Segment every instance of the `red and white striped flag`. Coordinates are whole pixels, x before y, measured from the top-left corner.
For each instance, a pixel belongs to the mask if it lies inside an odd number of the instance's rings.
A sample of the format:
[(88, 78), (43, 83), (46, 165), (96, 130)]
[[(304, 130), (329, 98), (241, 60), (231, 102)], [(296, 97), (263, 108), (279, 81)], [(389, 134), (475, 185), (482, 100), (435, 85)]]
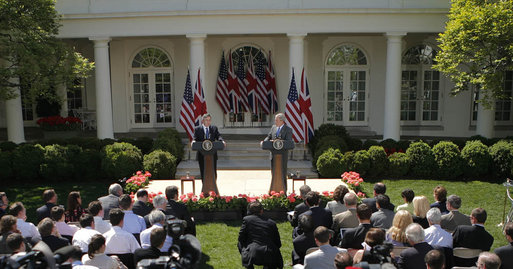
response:
[(194, 129), (195, 125), (195, 118), (194, 99), (191, 86), (191, 82), (189, 70), (188, 71), (184, 92), (182, 103), (180, 111), (179, 121), (181, 125), (185, 130), (191, 142), (193, 138)]
[(202, 85), (200, 73), (200, 69), (198, 69), (197, 80), (195, 86), (194, 102), (195, 122), (195, 126), (199, 126), (201, 124), (202, 120), (202, 116), (207, 113), (207, 107), (206, 102), (204, 97), (204, 93)]
[(240, 95), (241, 97), (238, 80), (233, 68), (233, 63), (231, 55), (231, 51), (230, 51), (228, 59), (228, 63), (229, 67), (228, 72), (228, 80), (227, 87), (230, 97), (230, 108), (232, 112), (236, 114), (240, 112)]
[(299, 103), (301, 112), (302, 120), (303, 136), (305, 144), (308, 144), (314, 135), (313, 114), (312, 115), (311, 101), (309, 91), (308, 84), (304, 68), (303, 69), (301, 79), (301, 87), (299, 97)]
[(242, 106), (244, 111), (252, 112), (249, 105), (248, 98), (248, 91), (246, 87), (245, 80), (245, 68), (244, 61), (243, 57), (239, 57), (238, 66), (236, 74), (238, 79), (240, 96), (239, 97), (240, 103)]
[(263, 58), (258, 61), (257, 66), (255, 72), (255, 74), (257, 78), (257, 94), (258, 100), (260, 104), (260, 108), (262, 109), (265, 114), (270, 114), (270, 109), (268, 95), (267, 96), (268, 91), (265, 85), (266, 73), (264, 67), (265, 62)]
[(221, 107), (225, 115), (226, 114), (230, 112), (230, 99), (229, 92), (227, 87), (228, 81), (228, 73), (223, 50), (223, 52), (219, 69), (218, 80), (217, 78), (216, 95), (216, 99), (218, 103)]
[(248, 101), (251, 112), (257, 114), (259, 111), (258, 107), (259, 105), (259, 100), (257, 94), (257, 78), (254, 72), (253, 63), (253, 59), (251, 55), (250, 55), (248, 63), (248, 65), (244, 82), (245, 82), (246, 89), (248, 94)]
[(289, 92), (288, 94), (285, 113), (286, 121), (287, 125), (292, 128), (293, 132), (293, 138), (295, 142), (303, 141), (303, 127), (301, 117), (301, 113), (300, 106), (298, 100), (298, 94), (295, 80), (294, 71), (292, 68), (292, 75)]
[(269, 108), (271, 114), (275, 114), (278, 110), (278, 103), (276, 86), (274, 70), (272, 65), (271, 56), (271, 52), (269, 51), (268, 61), (268, 65), (266, 69), (266, 80), (265, 78), (266, 84), (267, 94), (268, 98)]

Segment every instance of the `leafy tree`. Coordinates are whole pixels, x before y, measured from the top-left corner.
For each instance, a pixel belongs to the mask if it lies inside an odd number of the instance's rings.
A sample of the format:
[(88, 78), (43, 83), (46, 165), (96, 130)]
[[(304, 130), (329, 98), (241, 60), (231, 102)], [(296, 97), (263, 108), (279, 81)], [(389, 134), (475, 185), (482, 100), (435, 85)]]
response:
[(64, 42), (56, 37), (58, 33), (60, 16), (55, 9), (55, 0), (0, 0), (0, 49), (0, 99), (9, 99), (15, 97), (14, 87), (20, 87), (25, 90), (26, 97), (32, 99), (39, 98), (46, 93), (47, 97), (56, 101), (60, 101), (55, 93), (55, 86), (64, 84), (68, 88), (72, 88), (75, 79), (87, 76), (88, 72), (93, 68), (93, 64)]
[(513, 0), (453, 0), (445, 32), (440, 35), (439, 39), (441, 51), (436, 57), (437, 63), (434, 68), (449, 76), (455, 84), (452, 94), (456, 94), (468, 89), (470, 85), (476, 85), (480, 95), (480, 101), (486, 107), (490, 107), (495, 99), (512, 98), (504, 95), (503, 84), (505, 71), (513, 70)]

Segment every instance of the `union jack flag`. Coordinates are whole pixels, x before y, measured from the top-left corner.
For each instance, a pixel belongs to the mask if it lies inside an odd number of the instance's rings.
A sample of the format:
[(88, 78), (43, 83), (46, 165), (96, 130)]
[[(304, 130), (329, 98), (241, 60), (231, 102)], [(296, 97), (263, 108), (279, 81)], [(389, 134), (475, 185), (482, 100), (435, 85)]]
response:
[(182, 102), (180, 113), (179, 121), (181, 125), (185, 130), (190, 140), (192, 141), (193, 137), (194, 130), (195, 124), (194, 100), (191, 87), (191, 82), (189, 71), (188, 72)]
[(240, 94), (239, 99), (241, 104), (244, 111), (251, 111), (250, 108), (248, 100), (248, 93), (245, 82), (245, 71), (244, 60), (241, 54), (238, 62), (238, 66), (236, 74), (238, 79), (239, 89)]
[(226, 114), (230, 112), (230, 94), (227, 87), (228, 83), (228, 70), (226, 64), (224, 53), (224, 50), (223, 52), (219, 69), (218, 80), (217, 78), (216, 95), (216, 99), (218, 103), (221, 107), (224, 113)]
[(241, 94), (240, 91), (237, 77), (235, 74), (233, 67), (232, 54), (230, 50), (228, 62), (229, 62), (228, 76), (228, 80), (227, 87), (230, 97), (230, 110), (234, 113), (239, 113), (240, 111), (240, 98)]
[(271, 53), (269, 50), (269, 59), (268, 64), (266, 68), (266, 80), (265, 78), (268, 99), (269, 109), (271, 114), (275, 114), (278, 110), (278, 103), (275, 77), (274, 70), (272, 64), (271, 58)]
[(204, 97), (204, 93), (201, 80), (200, 73), (200, 69), (198, 69), (197, 80), (195, 85), (194, 104), (195, 122), (195, 126), (199, 126), (200, 125), (202, 120), (202, 116), (207, 113), (207, 107), (206, 102)]
[(301, 119), (301, 110), (300, 105), (298, 101), (298, 94), (295, 80), (294, 71), (292, 68), (292, 75), (289, 92), (288, 94), (285, 113), (286, 119), (286, 124), (293, 129), (293, 138), (295, 142), (303, 141), (303, 128)]
[(258, 112), (259, 101), (257, 93), (257, 89), (258, 85), (257, 82), (257, 78), (254, 72), (253, 61), (253, 57), (250, 55), (248, 63), (248, 67), (246, 73), (245, 80), (244, 80), (248, 95), (248, 101), (251, 112), (257, 114)]
[(258, 61), (256, 69), (257, 85), (257, 92), (258, 100), (260, 104), (260, 106), (264, 113), (269, 114), (270, 114), (270, 109), (268, 97), (267, 93), (268, 91), (265, 85), (266, 76), (265, 67), (264, 69), (265, 62), (264, 58), (262, 58)]
[(305, 74), (304, 67), (303, 69), (301, 79), (301, 87), (299, 97), (299, 103), (301, 112), (302, 120), (303, 132), (303, 136), (305, 144), (308, 144), (314, 135), (313, 121), (313, 117), (311, 105), (311, 101), (309, 91), (307, 79)]

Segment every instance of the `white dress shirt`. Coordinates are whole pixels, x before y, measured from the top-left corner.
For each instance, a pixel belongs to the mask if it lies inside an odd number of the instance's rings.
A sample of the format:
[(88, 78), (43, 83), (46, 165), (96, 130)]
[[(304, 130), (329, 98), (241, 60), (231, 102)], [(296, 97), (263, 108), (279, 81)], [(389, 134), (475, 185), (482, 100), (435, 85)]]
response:
[(79, 229), (80, 228), (74, 225), (69, 225), (66, 223), (62, 221), (63, 222), (56, 222), (55, 225), (59, 234), (64, 235), (73, 236)]
[(436, 245), (443, 247), (453, 248), (453, 238), (451, 234), (443, 229), (441, 227), (439, 224), (434, 224), (424, 230), (425, 234), (425, 242), (433, 246)]
[(146, 224), (143, 217), (139, 216), (135, 214), (130, 210), (126, 210), (128, 211), (122, 211), (125, 213), (123, 221), (123, 227), (122, 229), (132, 234), (139, 234), (146, 229)]
[[(142, 248), (149, 248), (151, 245), (150, 239), (151, 231), (156, 228), (160, 227), (160, 228), (164, 227), (159, 223), (155, 223), (154, 225), (140, 233), (140, 239)], [(173, 244), (173, 240), (171, 236), (166, 235), (166, 238), (164, 244), (162, 248), (160, 248), (160, 252), (167, 253), (169, 249), (172, 245)]]
[(102, 234), (105, 233), (111, 229), (112, 227), (109, 222), (105, 221), (102, 217), (98, 216), (94, 216), (95, 230)]
[(113, 226), (112, 229), (105, 233), (104, 236), (106, 239), (106, 249), (105, 254), (119, 254), (134, 253), (136, 249), (141, 248), (135, 237), (130, 233), (124, 230), (118, 226)]
[(80, 247), (83, 253), (87, 253), (88, 251), (88, 244), (90, 243), (92, 236), (96, 234), (100, 234), (99, 232), (93, 229), (89, 226), (88, 227), (80, 229), (76, 232), (75, 233), (72, 239), (72, 245)]
[(27, 222), (22, 219), (18, 218), (17, 221), (17, 229), (21, 232), (22, 236), (26, 238), (29, 237), (36, 240), (41, 240), (41, 237), (39, 232), (37, 228), (33, 223)]

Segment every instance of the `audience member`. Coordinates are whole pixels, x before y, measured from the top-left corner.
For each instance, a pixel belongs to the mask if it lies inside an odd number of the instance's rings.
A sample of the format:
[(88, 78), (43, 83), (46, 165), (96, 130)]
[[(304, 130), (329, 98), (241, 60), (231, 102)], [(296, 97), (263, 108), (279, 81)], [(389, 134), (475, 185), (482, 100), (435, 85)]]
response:
[(0, 218), (0, 254), (12, 254), (12, 249), (9, 248), (7, 244), (7, 238), (10, 234), (17, 233), (18, 233), (16, 222), (16, 218), (14, 216), (10, 215), (5, 215)]
[(150, 239), (150, 248), (140, 248), (134, 251), (134, 258), (135, 264), (144, 259), (154, 259), (159, 257), (164, 254), (160, 250), (163, 246), (166, 239), (167, 234), (165, 230), (160, 227), (151, 230)]
[(111, 209), (120, 207), (119, 206), (119, 197), (123, 194), (123, 190), (120, 184), (114, 183), (109, 186), (109, 194), (106, 196), (104, 196), (97, 199), (101, 202), (102, 207), (104, 211), (104, 218), (105, 220), (109, 220), (110, 215), (109, 213)]
[(407, 227), (406, 232), (406, 236), (409, 243), (412, 247), (406, 249), (402, 251), (399, 257), (398, 263), (399, 269), (419, 269), (426, 268), (426, 264), (424, 260), (425, 255), (434, 248), (424, 241), (425, 234), (423, 228), (417, 223), (412, 223)]
[(102, 234), (110, 230), (112, 228), (111, 227), (110, 223), (103, 219), (104, 215), (104, 210), (103, 210), (101, 202), (97, 201), (93, 201), (89, 203), (88, 208), (88, 212), (93, 216), (94, 220), (94, 229), (100, 233)]
[(440, 227), (440, 222), (442, 216), (440, 210), (436, 207), (429, 209), (427, 215), (427, 219), (429, 223), (430, 227), (424, 230), (425, 234), (425, 241), (429, 244), (433, 246), (438, 246), (446, 248), (452, 248), (453, 244), (452, 235)]
[(479, 256), (478, 260), (476, 264), (478, 269), (499, 269), (501, 265), (501, 261), (499, 257), (496, 254), (488, 252), (481, 252)]
[(409, 212), (409, 213), (413, 215), (414, 213), (413, 200), (415, 196), (414, 192), (412, 189), (409, 188), (405, 189), (401, 192), (401, 196), (403, 199), (405, 203), (396, 207), (396, 212), (400, 210), (405, 210)]
[(326, 205), (326, 209), (328, 209), (332, 214), (334, 216), (345, 211), (347, 211), (347, 208), (343, 200), (344, 197), (349, 191), (346, 186), (342, 185), (340, 185), (335, 188), (333, 195), (333, 201), (329, 201)]
[(100, 234), (95, 228), (95, 224), (94, 217), (89, 214), (83, 214), (80, 219), (80, 225), (82, 228), (77, 231), (74, 235), (72, 239), (72, 244), (76, 246), (80, 247), (83, 253), (88, 253), (88, 246), (91, 240), (94, 235)]
[[(12, 233), (7, 236), (6, 241), (7, 247), (11, 250), (14, 255), (21, 253), (25, 253), (26, 248), (23, 236), (21, 234), (17, 233)], [(11, 255), (11, 259), (13, 258)]]
[[(472, 226), (461, 225), (457, 227), (453, 234), (453, 248), (462, 247), (474, 249), (479, 249), (483, 251), (489, 251), (492, 245), (494, 240), (493, 236), (488, 233), (484, 228), (484, 224), (487, 218), (487, 214), (485, 210), (481, 208), (477, 208), (472, 211), (470, 218)], [(462, 259), (454, 256), (454, 262), (456, 266), (473, 266), (477, 259)]]
[(433, 249), (426, 254), (424, 258), (424, 262), (426, 263), (426, 268), (429, 269), (444, 269), (445, 267), (445, 256), (443, 252), (439, 250), (435, 249)]
[(105, 246), (106, 239), (100, 234), (95, 234), (91, 239), (88, 245), (88, 249), (87, 253), (82, 257), (82, 261), (84, 265), (96, 266), (100, 269), (118, 269), (119, 265), (117, 261), (113, 258), (106, 255), (105, 253), (106, 245)]
[(73, 237), (74, 233), (80, 229), (76, 226), (72, 225), (68, 225), (65, 221), (64, 208), (63, 208), (59, 206), (56, 206), (52, 208), (51, 213), (51, 219), (56, 222), (55, 223), (57, 230), (61, 236), (63, 236), (69, 239)]
[(182, 203), (177, 202), (178, 196), (178, 188), (175, 186), (167, 186), (165, 192), (168, 203), (166, 209), (166, 215), (172, 215), (177, 218), (183, 220), (187, 221), (187, 226), (184, 233), (189, 234), (196, 235), (196, 228), (195, 223), (187, 209), (187, 207)]
[(428, 211), (429, 211), (430, 207), (429, 200), (424, 196), (418, 196), (413, 199), (414, 211), (413, 218), (413, 222), (419, 224), (425, 229), (429, 227), (429, 224), (426, 217)]
[(362, 243), (364, 242), (365, 236), (371, 227), (370, 220), (372, 214), (372, 210), (365, 204), (362, 204), (357, 207), (357, 216), (360, 224), (356, 228), (352, 228), (348, 229), (341, 235), (342, 239), (341, 240), (340, 247), (348, 249), (350, 248), (355, 249), (363, 249)]
[[(305, 212), (300, 215), (311, 215), (314, 223), (314, 229), (320, 226), (323, 226), (328, 228), (332, 227), (333, 220), (332, 213), (327, 209), (319, 207), (320, 197), (318, 193), (311, 190), (305, 197), (306, 203), (310, 208)], [(302, 233), (298, 231), (297, 235)]]
[(309, 206), (306, 204), (306, 200), (305, 198), (307, 194), (311, 191), (311, 188), (307, 185), (304, 185), (299, 188), (300, 193), (300, 198), (303, 199), (303, 203), (301, 203), (295, 206), (293, 215), (290, 221), (293, 227), (297, 227), (298, 225), (298, 219), (301, 214), (309, 210)]
[[(165, 214), (166, 214), (166, 211), (167, 201), (165, 197), (161, 195), (158, 195), (154, 197), (152, 202), (154, 210), (156, 210), (160, 211)], [(151, 227), (152, 225), (149, 220), (149, 214), (145, 216), (144, 215), (144, 219), (147, 227)]]
[(435, 202), (430, 205), (431, 208), (435, 207), (439, 208), (441, 212), (443, 215), (449, 213), (447, 209), (446, 204), (447, 190), (443, 186), (439, 185), (434, 188), (433, 193), (433, 197), (434, 195)]
[(242, 264), (244, 267), (253, 268), (253, 265), (263, 265), (269, 268), (283, 268), (283, 259), (280, 252), (281, 242), (279, 233), (275, 222), (267, 217), (262, 216), (263, 212), (263, 207), (261, 203), (257, 201), (249, 203), (249, 215), (244, 217), (243, 220), (238, 239), (238, 249), (241, 254)]
[(53, 252), (57, 251), (56, 250), (69, 245), (70, 243), (68, 239), (62, 238), (58, 232), (53, 220), (49, 218), (45, 218), (40, 221), (37, 227), (42, 238), (42, 241), (48, 245)]
[(52, 208), (57, 205), (57, 197), (58, 199), (56, 192), (52, 189), (48, 189), (43, 192), (43, 196), (42, 197), (45, 204), (45, 205), (42, 206), (38, 208), (37, 209), (36, 211), (37, 219), (38, 224), (42, 219), (50, 217), (50, 213)]
[(446, 207), (450, 211), (448, 214), (442, 215), (440, 226), (447, 231), (452, 232), (455, 230), (457, 226), (461, 225), (465, 225), (470, 226), (471, 224), (469, 216), (458, 211), (460, 207), (462, 202), (460, 197), (456, 195), (451, 195), (447, 198)]
[(9, 202), (7, 196), (5, 192), (0, 192), (0, 218), (6, 214), (6, 210), (8, 206)]
[(353, 264), (353, 260), (351, 256), (348, 252), (339, 252), (335, 257), (335, 268), (338, 269), (344, 269), (352, 266)]
[(376, 195), (376, 205), (378, 211), (373, 213), (370, 220), (373, 227), (385, 229), (389, 229), (392, 225), (393, 219), (395, 214), (393, 210), (390, 210), (390, 200), (388, 196), (383, 194)]
[[(376, 204), (376, 197), (381, 194), (385, 195), (386, 191), (386, 185), (383, 183), (379, 182), (379, 183), (374, 184), (373, 193), (373, 198), (366, 198), (362, 200), (362, 203), (366, 204), (372, 211), (373, 213), (379, 210), (377, 209)], [(395, 207), (391, 202), (388, 209), (393, 211)]]
[(357, 196), (354, 193), (350, 192), (344, 195), (344, 203), (347, 208), (347, 211), (341, 213), (334, 216), (333, 222), (332, 229), (337, 237), (338, 238), (334, 241), (335, 243), (339, 241), (340, 229), (354, 228), (358, 226), (359, 223), (356, 211), (357, 202), (358, 202)]
[(513, 268), (513, 224), (512, 222), (508, 222), (505, 227), (504, 230), (506, 238), (507, 242), (508, 240), (508, 245), (500, 247), (495, 249), (494, 252), (496, 254), (500, 257), (501, 261), (501, 269), (506, 269)]
[(305, 256), (304, 265), (304, 269), (333, 269), (334, 265), (335, 256), (340, 252), (345, 252), (347, 250), (336, 247), (334, 247), (329, 244), (331, 236), (331, 232), (325, 226), (320, 226), (315, 229), (314, 233), (315, 241), (319, 249)]
[(364, 242), (367, 246), (363, 249), (361, 249), (356, 252), (353, 258), (353, 263), (357, 264), (361, 262), (366, 262), (370, 264), (379, 264), (381, 261), (376, 257), (372, 253), (375, 246), (382, 245), (385, 239), (385, 233), (383, 229), (377, 228), (371, 228), (367, 233)]
[(133, 213), (142, 217), (146, 216), (147, 215), (152, 211), (152, 207), (148, 205), (147, 204), (149, 200), (149, 198), (148, 191), (144, 189), (139, 189), (136, 193), (137, 202), (136, 200), (134, 203), (132, 209)]
[(114, 208), (109, 211), (110, 216), (109, 217), (112, 227), (109, 231), (104, 234), (104, 236), (106, 239), (106, 254), (121, 254), (134, 253), (135, 249), (141, 248), (135, 237), (130, 233), (122, 229), (124, 223), (123, 219), (125, 214), (120, 208)]
[(293, 240), (293, 244), (294, 248), (292, 252), (292, 258), (293, 264), (304, 264), (304, 258), (308, 249), (317, 246), (315, 241), (314, 234), (314, 224), (311, 215), (301, 215), (299, 218), (299, 223), (298, 227), (304, 232)]
[(388, 230), (386, 236), (386, 240), (390, 242), (395, 246), (401, 246), (399, 247), (408, 246), (408, 241), (406, 237), (406, 228), (413, 222), (411, 214), (405, 210), (399, 210), (395, 215), (393, 219), (392, 227)]
[(35, 243), (41, 240), (41, 237), (37, 228), (34, 224), (26, 221), (27, 217), (26, 214), (26, 210), (24, 206), (21, 202), (16, 202), (11, 205), (9, 209), (9, 213), (17, 218), (17, 229), (21, 232), (22, 236), (30, 242)]
[(127, 194), (122, 194), (119, 199), (119, 207), (123, 210), (124, 214), (124, 218), (123, 222), (124, 224), (122, 228), (126, 231), (132, 234), (139, 240), (140, 233), (146, 229), (146, 224), (144, 220), (141, 216), (134, 214), (132, 210), (133, 202), (131, 197)]
[(67, 203), (68, 207), (65, 213), (65, 221), (68, 222), (79, 222), (81, 215), (85, 213), (84, 209), (82, 207), (82, 202), (80, 194), (81, 193), (77, 191), (73, 191), (69, 193)]
[[(151, 240), (150, 235), (152, 231), (157, 228), (163, 228), (164, 223), (165, 225), (166, 218), (165, 214), (159, 210), (153, 210), (149, 215), (149, 220), (152, 226), (146, 229), (140, 233), (140, 240), (142, 248), (147, 248), (151, 246)], [(167, 235), (164, 244), (159, 250), (164, 253), (168, 253), (169, 248), (173, 245), (173, 238)]]

